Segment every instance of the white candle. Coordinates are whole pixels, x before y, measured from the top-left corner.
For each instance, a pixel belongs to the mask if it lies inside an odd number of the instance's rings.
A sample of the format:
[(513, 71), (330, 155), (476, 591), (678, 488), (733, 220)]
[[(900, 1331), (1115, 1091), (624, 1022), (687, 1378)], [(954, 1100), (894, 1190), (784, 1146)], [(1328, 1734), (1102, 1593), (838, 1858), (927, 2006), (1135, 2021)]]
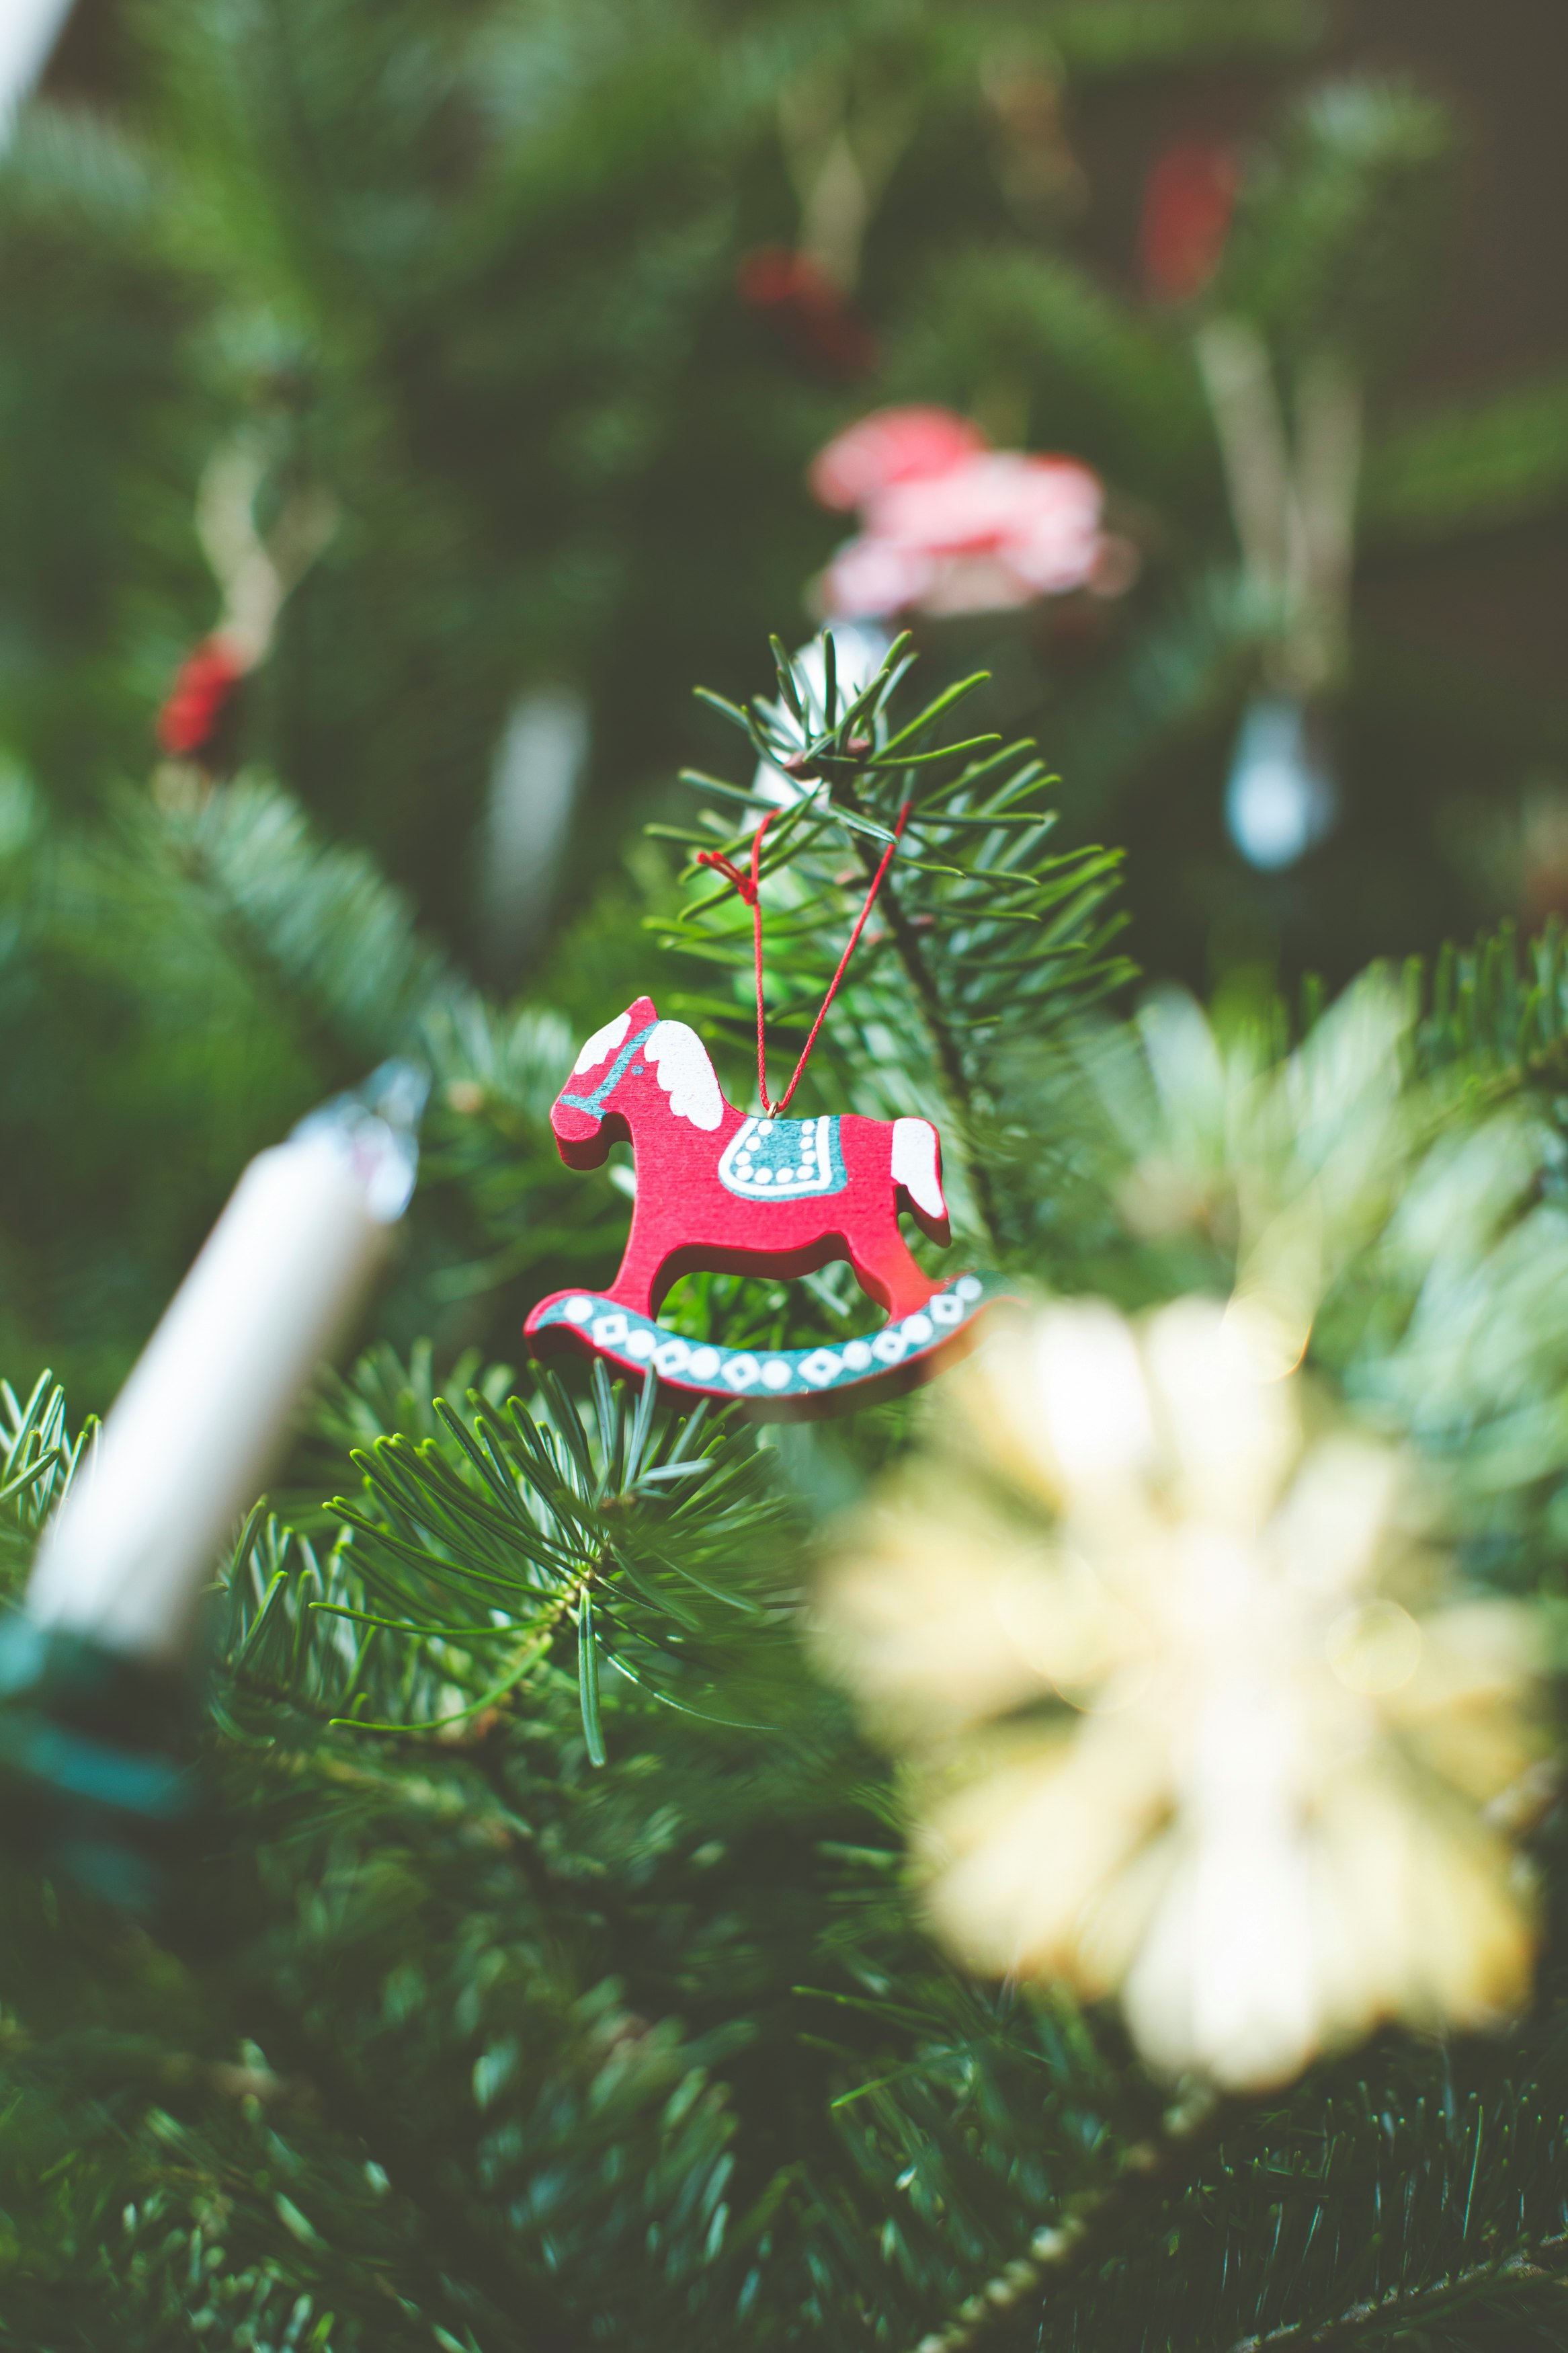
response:
[(26, 1609), (36, 1623), (167, 1663), (184, 1657), (222, 1541), (258, 1493), (289, 1428), (299, 1397), (359, 1305), (413, 1190), (416, 1121), (425, 1083), (408, 1065), (391, 1064), (358, 1096), (344, 1097), (310, 1116), (289, 1141), (253, 1160), (126, 1383), (38, 1556), (27, 1591)]
[(0, 0), (0, 147), (8, 141), (18, 105), (26, 97), (46, 67), (70, 8), (70, 0)]

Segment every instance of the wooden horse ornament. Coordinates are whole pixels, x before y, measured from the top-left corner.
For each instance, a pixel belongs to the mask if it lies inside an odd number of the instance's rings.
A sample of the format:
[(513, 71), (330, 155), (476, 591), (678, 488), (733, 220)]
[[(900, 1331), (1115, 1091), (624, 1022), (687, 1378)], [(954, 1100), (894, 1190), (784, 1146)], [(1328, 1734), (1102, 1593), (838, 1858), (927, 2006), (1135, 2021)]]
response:
[[(943, 1284), (922, 1273), (899, 1228), (905, 1211), (940, 1245), (950, 1241), (938, 1131), (925, 1119), (825, 1115), (807, 1120), (748, 1116), (725, 1100), (703, 1041), (686, 1023), (662, 1018), (646, 996), (589, 1038), (550, 1114), (562, 1158), (577, 1169), (602, 1165), (613, 1142), (631, 1142), (637, 1185), (633, 1221), (619, 1271), (605, 1293), (560, 1292), (539, 1303), (524, 1327), (534, 1350), (572, 1342), (629, 1369), (649, 1366), (673, 1388), (748, 1402), (754, 1411), (800, 1415), (861, 1402), (868, 1387), (902, 1387), (923, 1377), (969, 1343), (976, 1315), (1004, 1290), (995, 1279), (968, 1273)], [(685, 1339), (654, 1321), (662, 1300), (680, 1275), (700, 1270), (794, 1279), (837, 1259), (847, 1260), (863, 1291), (888, 1314), (877, 1334), (805, 1350), (756, 1352)]]

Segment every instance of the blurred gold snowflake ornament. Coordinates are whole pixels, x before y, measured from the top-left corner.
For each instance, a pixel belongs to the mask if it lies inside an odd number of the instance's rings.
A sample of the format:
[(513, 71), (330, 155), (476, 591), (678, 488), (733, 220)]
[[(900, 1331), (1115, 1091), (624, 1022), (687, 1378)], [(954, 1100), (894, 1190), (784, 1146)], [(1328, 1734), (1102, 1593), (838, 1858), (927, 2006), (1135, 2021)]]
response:
[(1533, 1622), (1521, 1606), (1457, 1599), (1446, 1561), (1416, 1540), (1408, 1465), (1394, 1449), (1338, 1421), (1300, 1370), (1281, 1373), (1278, 1326), (1246, 1302), (1187, 1298), (1132, 1324), (1101, 1303), (1055, 1303), (1003, 1335), (957, 1378), (964, 1442), (924, 1456), (887, 1487), (845, 1538), (819, 1593), (818, 1640), (827, 1666), (857, 1694), (872, 1729), (911, 1760), (930, 1914), (940, 1936), (968, 1967), (1119, 1991), (1132, 2035), (1152, 2063), (1242, 2088), (1277, 2084), (1385, 2019), (1469, 2027), (1505, 2016), (1526, 1994), (1534, 1937), (1519, 1865), (1481, 1810), (1526, 1773), (1541, 1750), (1530, 1707)]

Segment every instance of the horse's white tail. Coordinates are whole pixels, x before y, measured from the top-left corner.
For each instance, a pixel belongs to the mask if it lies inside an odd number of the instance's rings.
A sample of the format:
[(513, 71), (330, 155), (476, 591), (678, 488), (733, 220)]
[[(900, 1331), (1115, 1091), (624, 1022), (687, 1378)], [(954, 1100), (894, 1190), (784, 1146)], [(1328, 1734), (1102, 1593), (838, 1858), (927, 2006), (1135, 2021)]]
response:
[(904, 1187), (915, 1207), (933, 1221), (946, 1220), (947, 1208), (942, 1188), (940, 1170), (940, 1140), (935, 1125), (921, 1117), (904, 1116), (892, 1123), (891, 1173), (894, 1183)]

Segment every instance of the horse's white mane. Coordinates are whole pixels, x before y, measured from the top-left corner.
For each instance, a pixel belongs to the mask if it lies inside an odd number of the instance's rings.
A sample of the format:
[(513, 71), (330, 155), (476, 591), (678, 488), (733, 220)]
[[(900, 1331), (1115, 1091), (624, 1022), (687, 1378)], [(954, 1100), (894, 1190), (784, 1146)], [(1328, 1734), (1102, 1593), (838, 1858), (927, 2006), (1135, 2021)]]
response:
[(644, 1051), (669, 1101), (671, 1113), (708, 1133), (717, 1129), (722, 1122), (723, 1100), (711, 1061), (698, 1034), (688, 1024), (661, 1018), (647, 1038)]
[(574, 1075), (584, 1074), (606, 1060), (620, 1049), (630, 1025), (629, 1009), (601, 1027), (586, 1040), (574, 1066)]

